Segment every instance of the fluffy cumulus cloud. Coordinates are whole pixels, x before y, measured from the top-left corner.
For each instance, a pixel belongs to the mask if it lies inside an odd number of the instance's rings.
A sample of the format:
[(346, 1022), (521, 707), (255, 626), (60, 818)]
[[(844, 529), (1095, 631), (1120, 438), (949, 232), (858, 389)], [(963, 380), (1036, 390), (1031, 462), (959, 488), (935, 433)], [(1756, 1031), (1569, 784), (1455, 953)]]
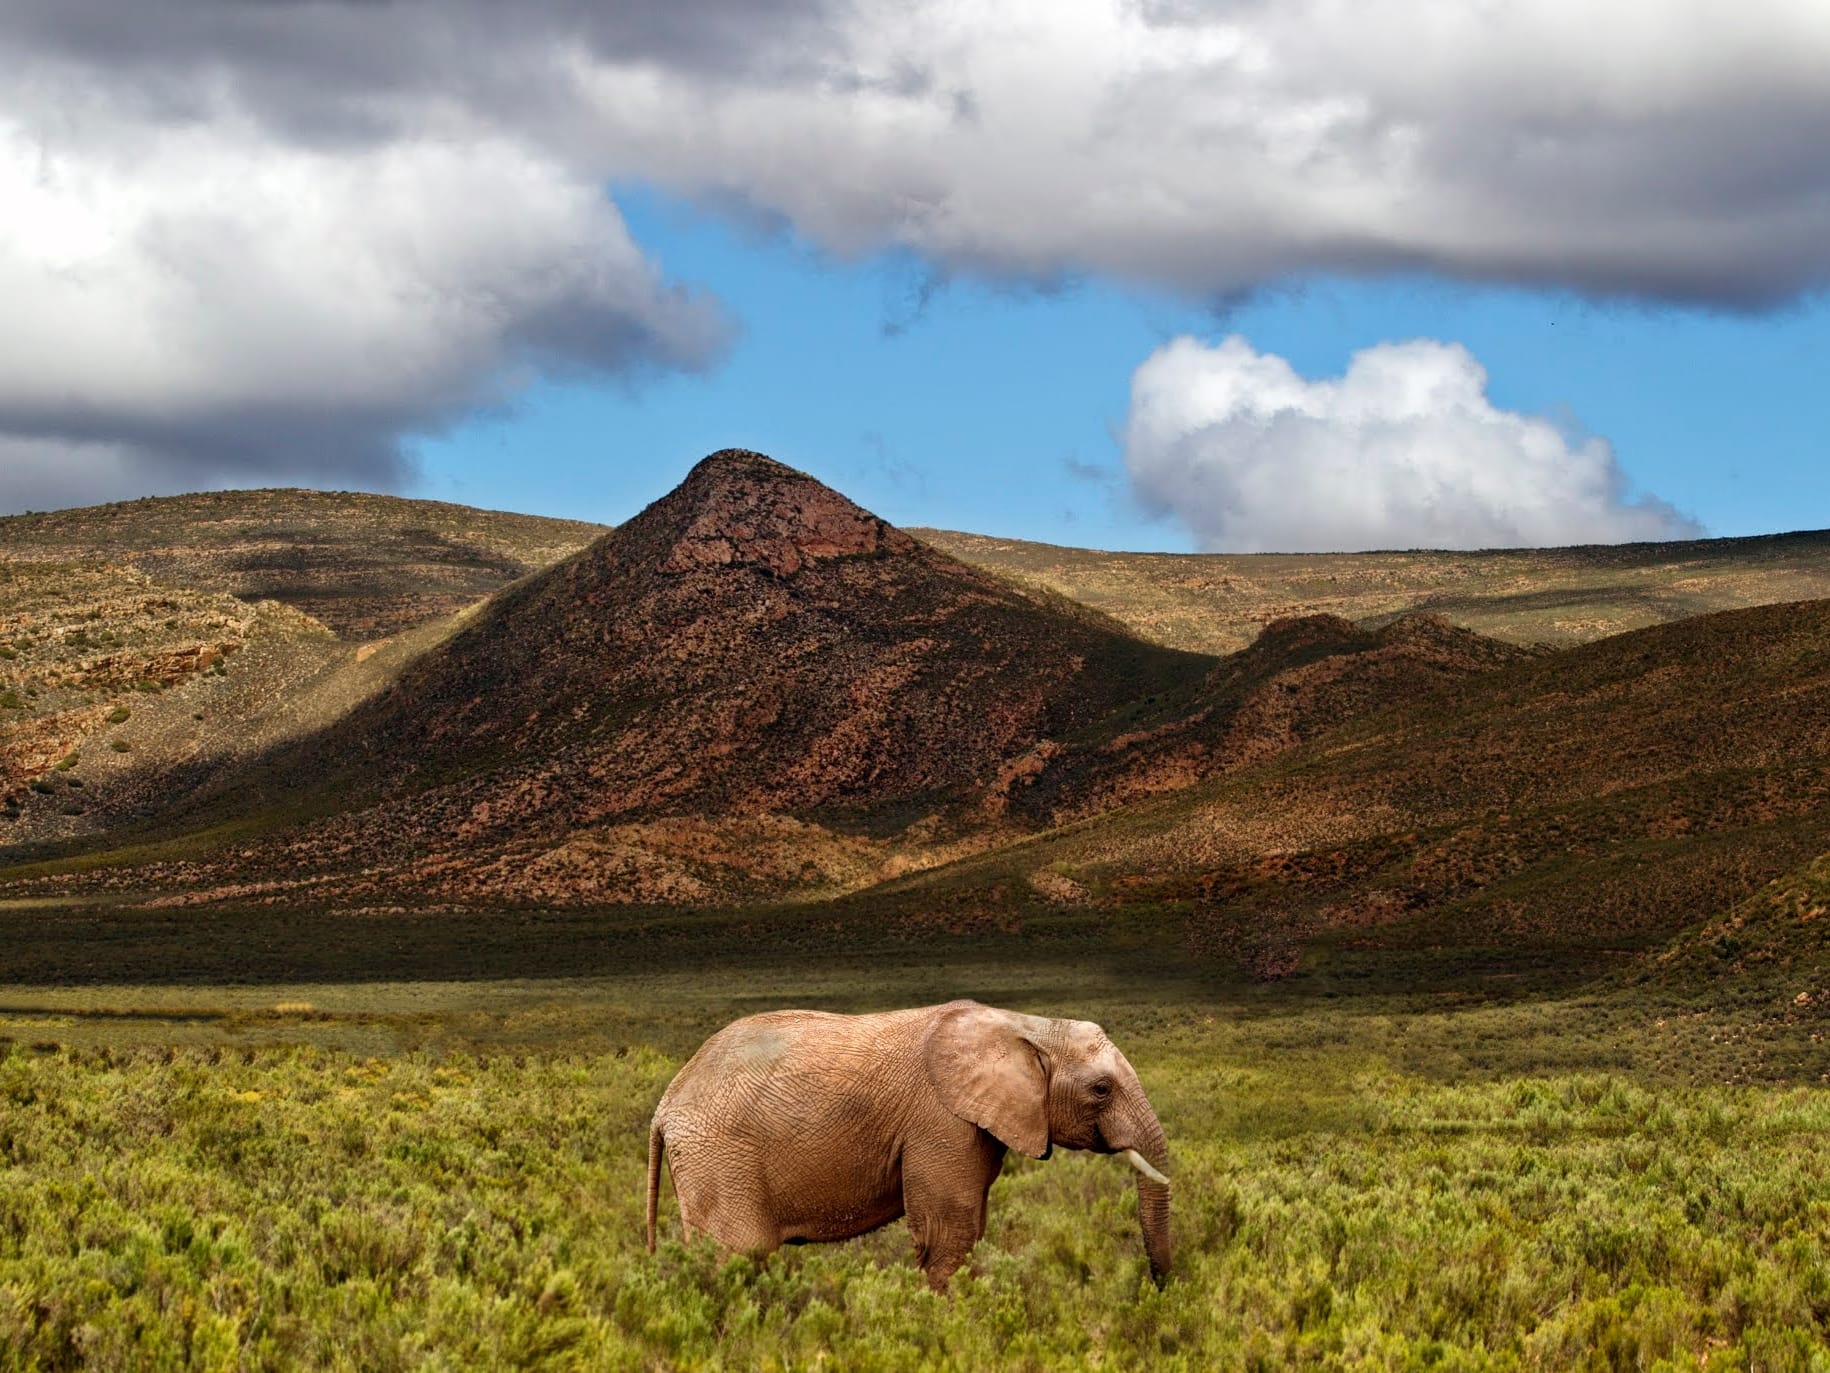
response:
[(1159, 349), (1136, 371), (1125, 441), (1126, 463), (1139, 496), (1186, 524), (1204, 549), (1216, 551), (1342, 551), (1422, 547), (1474, 548), (1608, 543), (1696, 536), (1697, 527), (1654, 498), (1634, 499), (1606, 441), (1594, 437), (1573, 441), (1544, 419), (1496, 408), (1486, 396), (1486, 372), (1464, 347), (1428, 340), (1381, 344), (1356, 354), (1340, 379), (1305, 380), (1281, 357), (1259, 353), (1237, 335), (1212, 346), (1182, 337)]
[(396, 488), (409, 476), (405, 444), (511, 397), (535, 376), (618, 375), (709, 364), (731, 327), (714, 302), (666, 280), (636, 246), (593, 172), (514, 130), (461, 118), (439, 128), (274, 126), (257, 99), (189, 70), (171, 84), (128, 63), (118, 84), (88, 65), (41, 57), (0, 101), (0, 293), (9, 327), (0, 331), (0, 509), (20, 509), (211, 485), (294, 482)]
[(892, 248), (923, 256), (935, 271), (1050, 281), (1092, 272), (1214, 298), (1306, 272), (1419, 271), (1656, 300), (1758, 308), (1813, 290), (1830, 278), (1830, 7), (1818, 0), (1447, 3), (1443, 0), (1017, 0), (990, 6), (943, 0), (523, 0), (357, 0), (248, 4), (227, 0), (13, 0), (0, 9), (0, 297), (9, 307), (0, 362), (0, 437), (129, 455), (176, 480), (197, 472), (398, 478), (401, 437), (449, 423), (544, 370), (613, 373), (706, 364), (727, 328), (713, 306), (671, 284), (632, 245), (603, 186), (641, 178), (848, 254)]

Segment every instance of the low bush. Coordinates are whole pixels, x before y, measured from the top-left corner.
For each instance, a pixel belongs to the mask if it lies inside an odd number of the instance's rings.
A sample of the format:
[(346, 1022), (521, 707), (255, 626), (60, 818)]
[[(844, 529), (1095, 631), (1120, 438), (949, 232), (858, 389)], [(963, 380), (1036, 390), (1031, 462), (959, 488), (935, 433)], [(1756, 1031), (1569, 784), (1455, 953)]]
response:
[(708, 1244), (682, 1245), (671, 1193), (664, 1193), (661, 1252), (648, 1256), (641, 1241), (647, 1116), (679, 1059), (637, 1046), (617, 1053), (375, 1058), (315, 1049), (74, 1049), (0, 1058), (0, 1367), (448, 1367), (977, 1369), (1397, 1367), (1798, 1368), (1821, 1366), (1830, 1302), (1830, 1099), (1804, 1089), (1652, 1088), (1623, 1077), (1589, 1073), (1438, 1086), (1348, 1058), (1286, 1074), (1271, 1060), (1225, 1061), (1184, 1040), (1172, 1052), (1126, 1043), (1172, 1135), (1177, 1270), (1161, 1293), (1149, 1284), (1127, 1174), (1117, 1161), (1086, 1155), (1010, 1160), (991, 1198), (989, 1233), (948, 1299), (927, 1292), (900, 1223), (852, 1244), (793, 1248), (762, 1259), (720, 1257)]

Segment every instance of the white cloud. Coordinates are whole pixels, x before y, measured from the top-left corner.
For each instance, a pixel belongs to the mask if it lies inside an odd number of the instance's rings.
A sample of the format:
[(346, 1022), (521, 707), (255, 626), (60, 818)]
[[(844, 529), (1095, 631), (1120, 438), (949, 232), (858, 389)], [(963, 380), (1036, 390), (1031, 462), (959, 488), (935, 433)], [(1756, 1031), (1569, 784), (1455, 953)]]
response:
[(1487, 373), (1465, 347), (1428, 340), (1381, 344), (1356, 353), (1341, 379), (1306, 381), (1283, 358), (1259, 352), (1235, 335), (1211, 346), (1184, 336), (1153, 353), (1134, 374), (1124, 453), (1135, 491), (1148, 505), (1173, 514), (1192, 531), (1202, 548), (1215, 551), (1342, 551), (1419, 547), (1464, 548), (1562, 545), (1696, 537), (1697, 526), (1654, 498), (1629, 499), (1626, 480), (1607, 442), (1595, 437), (1573, 442), (1546, 420), (1495, 407), (1486, 396)]
[(1506, 0), (1387, 0), (1008, 0), (634, 0), (607, 6), (560, 0), (224, 5), (217, 0), (15, 0), (0, 8), (0, 253), (0, 435), (120, 444), (151, 459), (212, 464), (251, 476), (309, 458), (397, 480), (401, 437), (453, 422), (538, 370), (696, 366), (714, 355), (722, 327), (710, 307), (671, 290), (631, 243), (603, 186), (641, 178), (798, 232), (840, 254), (906, 249), (938, 271), (1047, 281), (1093, 273), (1212, 298), (1310, 272), (1429, 272), (1618, 296), (1748, 308), (1787, 301), (1830, 283), (1830, 7), (1821, 0)]
[(1556, 0), (1358, 4), (1337, 0), (1025, 0), (992, 6), (862, 0), (838, 21), (840, 41), (824, 63), (709, 83), (690, 70), (593, 56), (576, 67), (586, 137), (608, 157), (668, 183), (737, 197), (846, 252), (896, 243), (953, 269), (1046, 278), (1090, 271), (1216, 296), (1305, 271), (1425, 271), (1618, 295), (1747, 305), (1782, 299), (1830, 277), (1823, 205), (1830, 190), (1830, 7), (1817, 0), (1631, 0), (1599, 6)]
[(58, 126), (0, 113), (0, 291), (9, 326), (0, 332), (0, 435), (16, 441), (0, 454), (0, 510), (55, 502), (56, 471), (41, 455), (58, 448), (85, 456), (68, 464), (67, 500), (139, 494), (150, 489), (302, 479), (362, 486), (398, 486), (409, 472), (401, 442), (508, 399), (533, 375), (700, 367), (719, 352), (729, 326), (715, 305), (668, 285), (639, 251), (598, 182), (537, 146), (487, 133), (326, 146), (277, 141), (239, 116), (142, 124), (121, 110), (79, 106)]

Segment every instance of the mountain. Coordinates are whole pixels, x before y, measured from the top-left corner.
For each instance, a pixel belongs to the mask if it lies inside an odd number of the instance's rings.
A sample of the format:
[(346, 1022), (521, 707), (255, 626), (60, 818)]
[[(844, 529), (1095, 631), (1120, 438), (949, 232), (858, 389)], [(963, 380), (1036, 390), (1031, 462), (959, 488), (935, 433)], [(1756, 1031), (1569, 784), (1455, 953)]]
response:
[[(1012, 785), (1037, 765), (1046, 743), (1088, 730), (1135, 700), (1191, 689), (1213, 660), (1139, 641), (1094, 612), (1010, 584), (938, 553), (803, 474), (756, 453), (732, 449), (704, 459), (674, 492), (572, 557), (499, 593), (456, 632), (419, 656), (385, 689), (327, 729), (275, 753), (211, 800), (211, 816), (275, 806), (345, 811), (287, 839), (282, 867), (319, 899), (330, 888), (510, 900), (696, 899), (847, 884), (954, 844), (980, 845), (1000, 823)], [(251, 866), (271, 869), (275, 855), (263, 849)]]
[(0, 556), (15, 563), (104, 564), (132, 568), (165, 587), (227, 595), (248, 601), (273, 599), (322, 623), (343, 639), (378, 640), (452, 612), (576, 551), (603, 533), (603, 526), (373, 494), (283, 489), (207, 492), (0, 518)]
[(915, 534), (963, 561), (1103, 610), (1148, 639), (1197, 652), (1228, 653), (1247, 647), (1263, 624), (1279, 619), (1329, 613), (1370, 627), (1411, 612), (1434, 613), (1455, 624), (1513, 643), (1567, 646), (1718, 610), (1830, 597), (1830, 530), (1735, 538), (1582, 547), (1472, 551), (1419, 550), (1344, 554), (1168, 554), (1105, 552), (922, 528)]

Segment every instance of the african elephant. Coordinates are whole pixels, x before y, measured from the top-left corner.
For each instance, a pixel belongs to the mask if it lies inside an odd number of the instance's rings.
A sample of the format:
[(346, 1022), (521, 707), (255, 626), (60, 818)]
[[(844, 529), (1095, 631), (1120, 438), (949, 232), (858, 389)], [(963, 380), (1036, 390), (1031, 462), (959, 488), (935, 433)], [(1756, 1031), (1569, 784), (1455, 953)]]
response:
[(653, 1252), (663, 1152), (671, 1168), (686, 1238), (703, 1231), (733, 1250), (764, 1254), (786, 1243), (839, 1240), (861, 1235), (907, 1214), (920, 1265), (936, 1291), (943, 1289), (984, 1231), (987, 1195), (1008, 1148), (1046, 1159), (1054, 1145), (1124, 1155), (1138, 1172), (1140, 1226), (1153, 1275), (1160, 1284), (1171, 1266), (1166, 1137), (1133, 1069), (1096, 1023), (1024, 1015), (963, 1001), (858, 1017), (794, 1009), (740, 1019), (711, 1036), (669, 1084), (652, 1118), (648, 1159), (647, 1242)]

